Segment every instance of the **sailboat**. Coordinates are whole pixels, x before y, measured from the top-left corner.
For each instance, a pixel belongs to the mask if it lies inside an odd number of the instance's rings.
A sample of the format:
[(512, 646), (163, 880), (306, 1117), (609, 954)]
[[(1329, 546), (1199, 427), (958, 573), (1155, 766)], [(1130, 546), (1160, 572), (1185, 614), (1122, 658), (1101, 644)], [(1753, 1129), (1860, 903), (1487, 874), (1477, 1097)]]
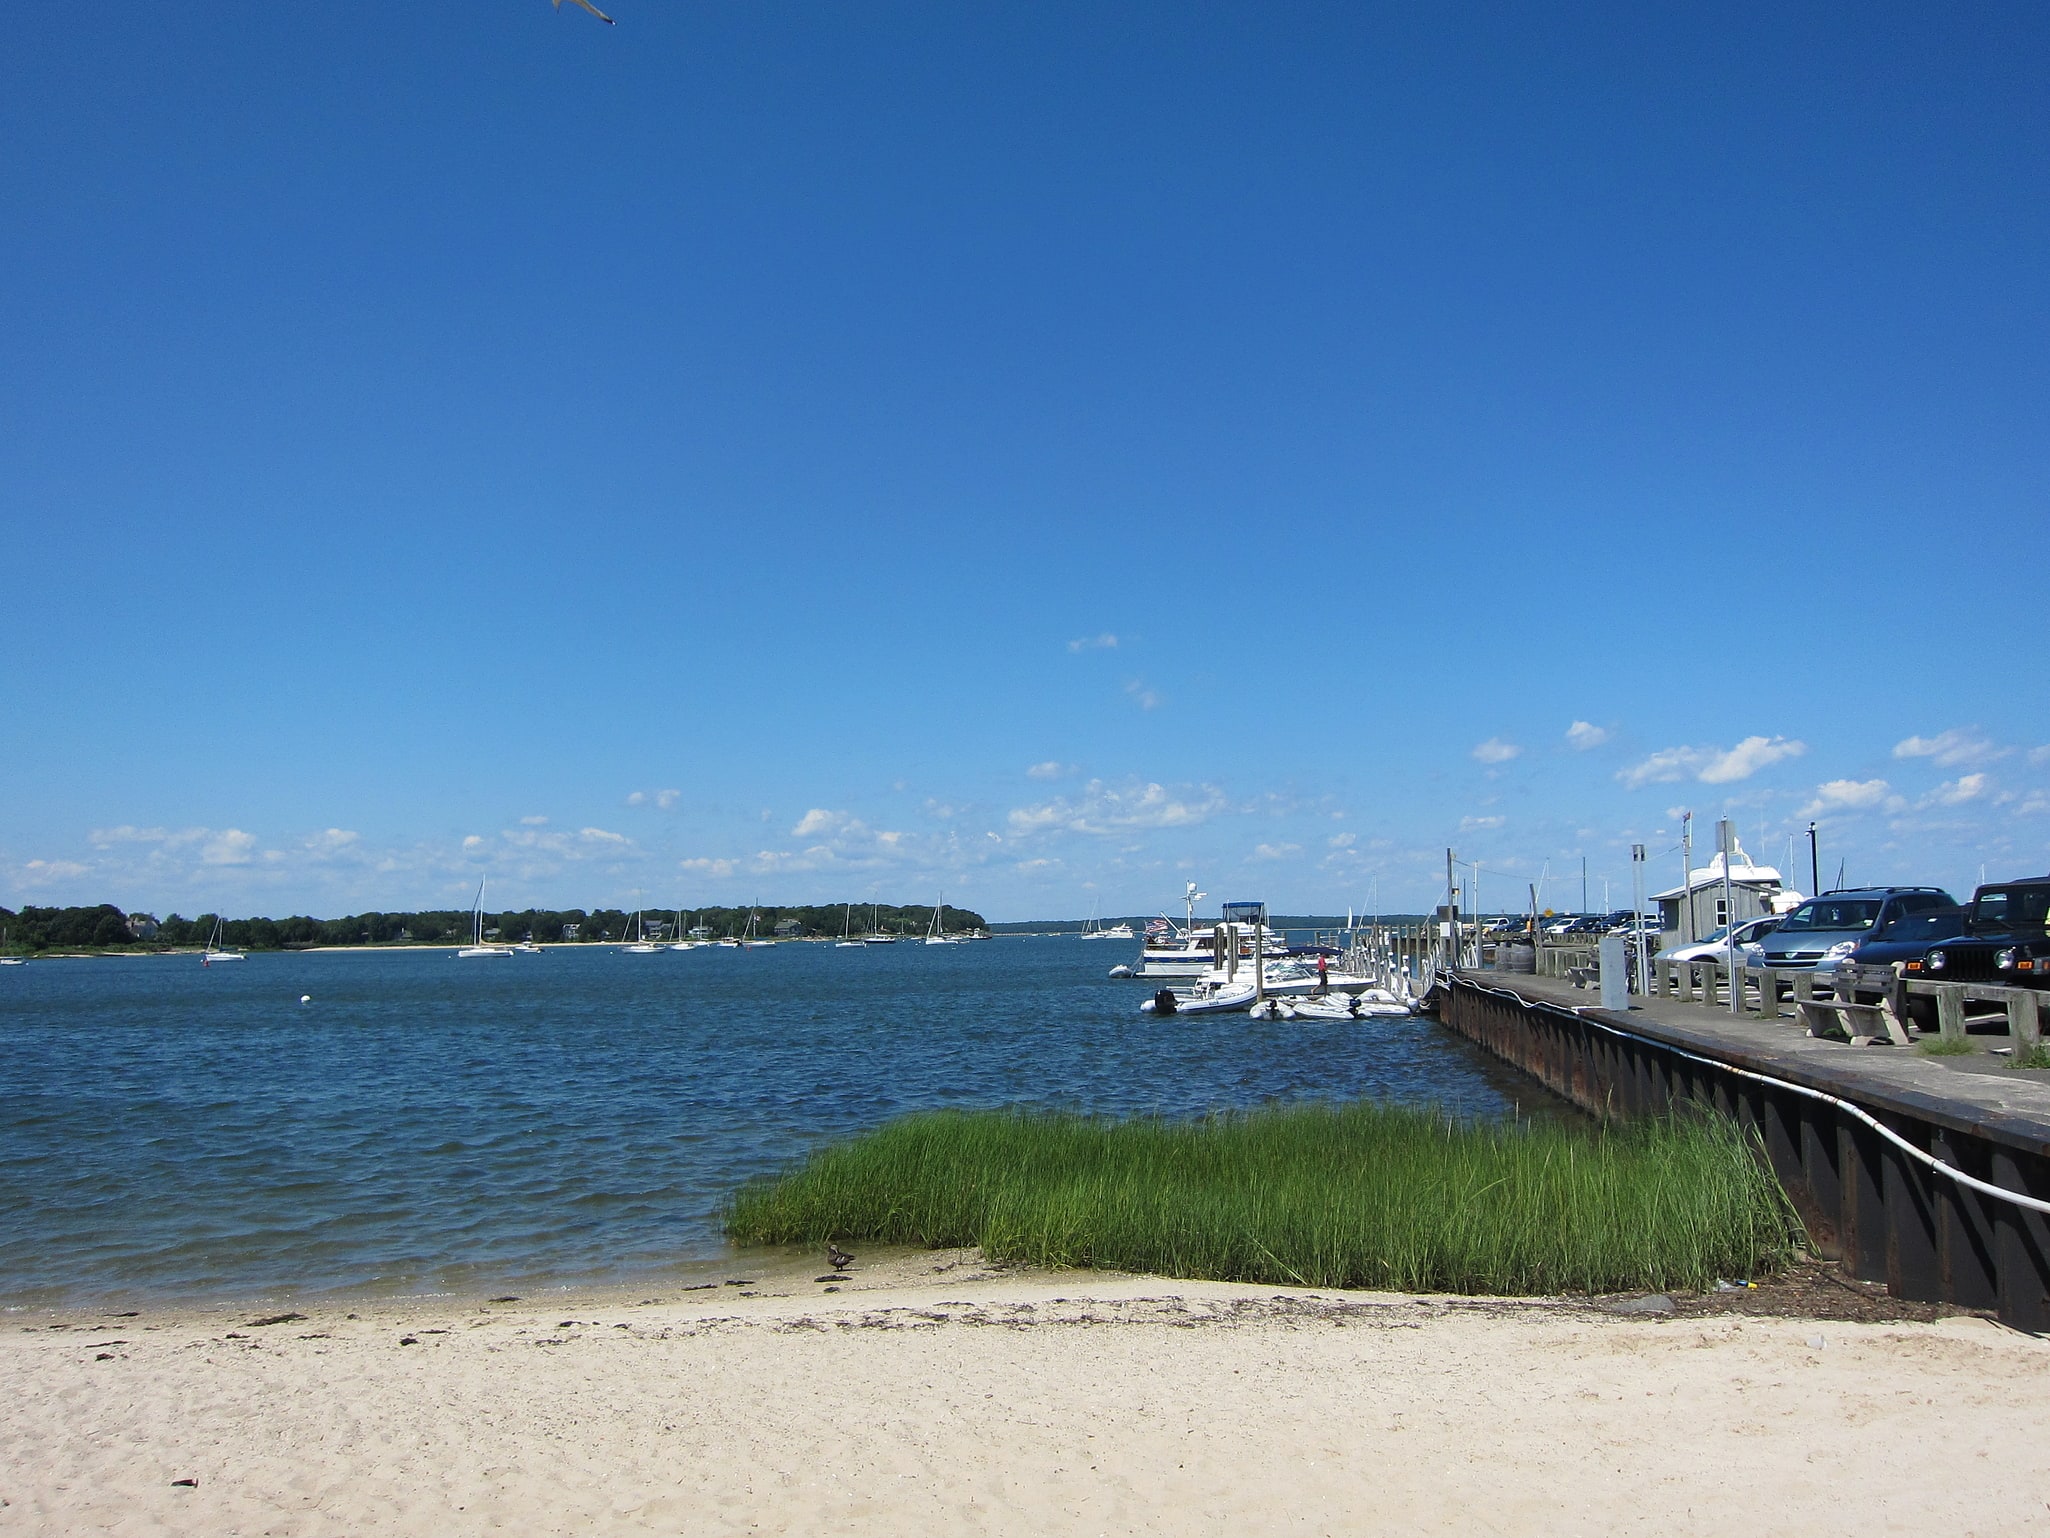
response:
[(848, 902), (843, 918), (843, 940), (836, 943), (835, 948), (865, 948), (865, 942), (851, 937), (851, 902)]
[(209, 966), (216, 963), (241, 962), (246, 960), (245, 953), (222, 947), (221, 942), (223, 923), (221, 917), (217, 915), (215, 927), (202, 956), (202, 966)]
[(623, 946), (623, 952), (635, 954), (656, 954), (661, 952), (664, 947), (646, 939), (643, 912), (637, 909), (633, 916), (634, 924), (634, 939)]
[[(24, 958), (8, 956), (0, 956), (0, 965), (15, 966), (24, 965)], [(7, 942), (7, 933), (4, 929), (0, 929), (0, 949), (4, 949)]]
[(480, 878), (479, 890), (473, 906), (473, 934), (471, 944), (458, 949), (455, 954), (458, 959), (510, 957), (513, 953), (510, 947), (486, 943), (483, 934), (483, 920), (482, 899), (485, 888), (485, 878)]
[(740, 942), (742, 948), (747, 949), (772, 947), (776, 942), (772, 940), (761, 938), (757, 932), (759, 917), (758, 908), (751, 908), (745, 930)]
[(879, 912), (879, 905), (872, 903), (870, 932), (863, 939), (863, 944), (869, 946), (895, 944), (898, 936), (880, 931), (878, 920)]
[(961, 943), (959, 937), (947, 935), (942, 928), (942, 918), (944, 906), (944, 894), (940, 893), (940, 900), (934, 908), (928, 933), (924, 940), (925, 945), (945, 945)]
[(668, 948), (674, 951), (690, 951), (709, 943), (709, 930), (699, 925), (686, 931), (684, 924), (684, 914), (682, 910), (677, 910), (677, 938)]

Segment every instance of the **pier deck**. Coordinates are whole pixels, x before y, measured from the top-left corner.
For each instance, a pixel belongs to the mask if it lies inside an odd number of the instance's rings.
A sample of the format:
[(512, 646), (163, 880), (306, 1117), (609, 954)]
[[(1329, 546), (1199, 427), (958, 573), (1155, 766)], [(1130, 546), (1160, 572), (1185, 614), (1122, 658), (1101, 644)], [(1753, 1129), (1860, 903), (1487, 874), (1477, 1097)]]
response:
[(1911, 1047), (1863, 1046), (1807, 1036), (1797, 1021), (1733, 1014), (1725, 1007), (1633, 994), (1626, 1016), (1600, 1010), (1597, 991), (1577, 988), (1564, 979), (1479, 970), (1459, 974), (1479, 986), (1505, 989), (1527, 999), (1579, 1011), (1624, 1029), (1863, 1104), (1897, 1109), (1966, 1131), (1997, 1125), (2011, 1136), (2050, 1157), (2050, 1070), (2009, 1069), (2006, 1058), (1981, 1049), (1968, 1056), (1928, 1056)]
[[(1687, 1104), (1712, 1107), (1755, 1129), (1818, 1254), (1840, 1261), (1854, 1277), (1885, 1282), (1896, 1296), (1990, 1310), (2014, 1327), (2050, 1334), (2050, 1215), (1954, 1180), (1926, 1162), (1931, 1157), (1980, 1182), (2041, 1202), (2050, 1200), (2050, 1072), (2011, 1069), (1990, 1053), (1945, 1058), (1898, 1046), (1862, 1046), (1806, 1036), (1795, 1022), (1733, 1015), (1727, 1009), (1663, 997), (1633, 997), (1627, 1011), (1604, 1011), (1597, 994), (1550, 977), (1472, 970), (1451, 974), (1439, 1013), (1448, 1026), (1587, 1110), (1627, 1118)], [(1862, 1119), (1860, 1111), (1918, 1151), (1910, 1153)]]

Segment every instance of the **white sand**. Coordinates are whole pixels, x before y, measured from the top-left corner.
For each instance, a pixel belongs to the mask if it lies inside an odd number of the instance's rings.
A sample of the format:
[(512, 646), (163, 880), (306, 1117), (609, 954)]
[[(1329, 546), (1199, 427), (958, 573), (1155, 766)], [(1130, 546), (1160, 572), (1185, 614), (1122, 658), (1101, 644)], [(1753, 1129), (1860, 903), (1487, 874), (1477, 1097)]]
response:
[(2050, 1480), (2042, 1450), (2050, 1413), (2050, 1346), (1981, 1321), (1847, 1326), (1795, 1320), (1611, 1318), (1562, 1307), (1485, 1305), (1075, 1274), (995, 1276), (922, 1258), (860, 1272), (866, 1289), (829, 1295), (803, 1277), (752, 1299), (724, 1287), (646, 1305), (628, 1297), (473, 1307), (449, 1302), (306, 1310), (308, 1321), (252, 1328), (253, 1312), (112, 1320), (10, 1316), (0, 1350), (0, 1534), (727, 1533), (907, 1534), (1752, 1533), (2050, 1533)]

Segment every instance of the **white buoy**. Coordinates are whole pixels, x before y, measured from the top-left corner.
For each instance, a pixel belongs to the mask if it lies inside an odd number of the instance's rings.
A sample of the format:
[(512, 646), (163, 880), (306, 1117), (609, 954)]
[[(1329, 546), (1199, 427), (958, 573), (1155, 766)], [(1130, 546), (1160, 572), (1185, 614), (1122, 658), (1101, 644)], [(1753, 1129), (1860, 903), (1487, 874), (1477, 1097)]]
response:
[(311, 1000), (310, 994), (302, 994), (299, 1001), (303, 1005), (310, 1004)]

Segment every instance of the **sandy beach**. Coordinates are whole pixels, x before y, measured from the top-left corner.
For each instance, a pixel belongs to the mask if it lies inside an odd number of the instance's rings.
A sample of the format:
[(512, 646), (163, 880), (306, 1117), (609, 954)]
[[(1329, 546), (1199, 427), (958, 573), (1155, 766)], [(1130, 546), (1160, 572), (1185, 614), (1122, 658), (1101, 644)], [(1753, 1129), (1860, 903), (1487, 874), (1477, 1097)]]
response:
[(0, 1345), (0, 1533), (1076, 1533), (2017, 1533), (2050, 1532), (2050, 1499), (2032, 1441), (2050, 1413), (2050, 1345), (1973, 1317), (1857, 1322), (1722, 1314), (1617, 1314), (1583, 1303), (1519, 1303), (1249, 1287), (1087, 1273), (1000, 1273), (968, 1251), (864, 1261), (831, 1292), (808, 1276), (743, 1272), (691, 1292), (289, 1307), (283, 1320), (250, 1309), (101, 1315), (10, 1315)]

